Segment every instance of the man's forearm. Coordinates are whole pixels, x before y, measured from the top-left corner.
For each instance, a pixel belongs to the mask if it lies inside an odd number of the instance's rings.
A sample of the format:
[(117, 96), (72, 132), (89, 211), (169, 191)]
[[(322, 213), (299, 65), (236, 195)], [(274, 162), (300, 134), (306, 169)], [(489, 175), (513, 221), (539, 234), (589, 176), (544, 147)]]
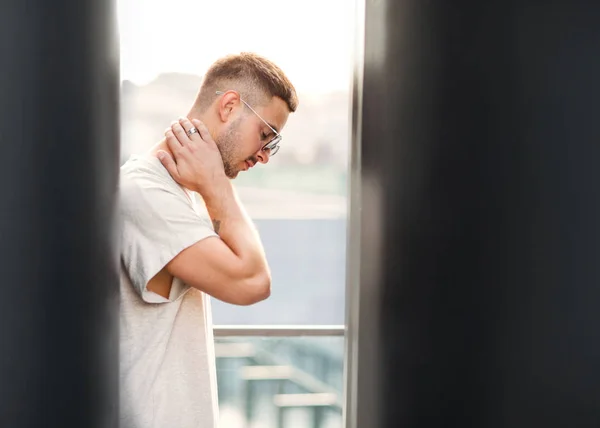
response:
[(261, 272), (268, 269), (263, 247), (256, 229), (239, 201), (231, 183), (228, 181), (220, 183), (213, 193), (204, 198), (206, 206), (216, 232), (238, 258), (252, 271)]

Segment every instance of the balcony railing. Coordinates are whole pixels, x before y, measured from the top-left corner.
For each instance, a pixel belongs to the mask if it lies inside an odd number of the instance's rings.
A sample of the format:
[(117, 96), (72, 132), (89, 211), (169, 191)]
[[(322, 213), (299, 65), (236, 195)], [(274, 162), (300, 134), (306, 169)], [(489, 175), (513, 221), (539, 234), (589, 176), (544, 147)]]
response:
[(275, 337), (324, 336), (344, 336), (345, 332), (345, 327), (341, 325), (317, 325), (313, 326), (301, 325), (297, 326), (289, 325), (253, 325), (249, 326), (237, 325), (215, 325), (213, 328), (213, 333), (215, 337)]

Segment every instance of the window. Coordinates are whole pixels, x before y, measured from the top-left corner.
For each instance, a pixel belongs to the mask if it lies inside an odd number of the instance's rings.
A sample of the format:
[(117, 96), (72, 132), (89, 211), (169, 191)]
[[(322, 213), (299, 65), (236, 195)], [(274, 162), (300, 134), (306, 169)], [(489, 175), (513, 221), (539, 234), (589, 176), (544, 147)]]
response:
[[(132, 154), (145, 151), (157, 142), (170, 122), (188, 111), (201, 82), (201, 75), (215, 59), (229, 53), (252, 51), (268, 57), (281, 67), (296, 86), (300, 101), (298, 111), (291, 115), (284, 130), (281, 150), (269, 162), (239, 176), (234, 182), (242, 201), (259, 229), (272, 271), (272, 294), (268, 300), (249, 307), (236, 307), (213, 300), (213, 320), (217, 328), (224, 325), (258, 326), (262, 329), (282, 325), (303, 327), (344, 324), (347, 200), (350, 94), (354, 32), (354, 3), (346, 0), (311, 0), (291, 2), (276, 0), (231, 0), (226, 2), (194, 0), (118, 0), (121, 41), (122, 105), (122, 162)], [(251, 351), (263, 355), (275, 354), (286, 361), (275, 364), (287, 367), (317, 385), (328, 385), (340, 398), (343, 354), (343, 337), (312, 337), (309, 330), (304, 337), (228, 337), (219, 333), (217, 344), (221, 406), (228, 428), (257, 427), (341, 427), (341, 414), (330, 393), (307, 388), (291, 380), (263, 381), (247, 379), (260, 376), (264, 361), (243, 354)], [(257, 388), (250, 403), (245, 388)], [(245, 415), (253, 415), (249, 423)]]
[(342, 424), (343, 394), (343, 337), (242, 338), (238, 337), (216, 338), (216, 347), (221, 426), (228, 427), (319, 428), (339, 428)]

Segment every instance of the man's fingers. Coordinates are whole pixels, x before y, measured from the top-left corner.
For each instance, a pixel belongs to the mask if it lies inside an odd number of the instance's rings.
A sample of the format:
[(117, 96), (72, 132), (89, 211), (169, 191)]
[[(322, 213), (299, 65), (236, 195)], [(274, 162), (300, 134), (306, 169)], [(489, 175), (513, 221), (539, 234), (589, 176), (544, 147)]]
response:
[(181, 143), (178, 140), (173, 133), (173, 132), (170, 128), (165, 131), (165, 135), (168, 148), (169, 148), (174, 155), (175, 157), (181, 151), (182, 147)]
[(193, 124), (198, 130), (202, 139), (206, 142), (212, 144), (214, 144), (212, 137), (204, 123), (197, 119), (192, 119)]
[(162, 150), (157, 151), (157, 156), (165, 168), (171, 175), (175, 179), (179, 178), (179, 173), (177, 169), (177, 166), (172, 157), (166, 152)]
[(174, 135), (181, 145), (184, 146), (187, 144), (189, 144), (190, 140), (186, 132), (183, 128), (180, 123), (176, 121), (177, 122), (173, 122), (171, 127)]
[(194, 126), (190, 121), (189, 119), (185, 118), (180, 118), (179, 121), (189, 139), (193, 141), (195, 137), (196, 138), (200, 138), (197, 128), (196, 131), (190, 135), (189, 132)]

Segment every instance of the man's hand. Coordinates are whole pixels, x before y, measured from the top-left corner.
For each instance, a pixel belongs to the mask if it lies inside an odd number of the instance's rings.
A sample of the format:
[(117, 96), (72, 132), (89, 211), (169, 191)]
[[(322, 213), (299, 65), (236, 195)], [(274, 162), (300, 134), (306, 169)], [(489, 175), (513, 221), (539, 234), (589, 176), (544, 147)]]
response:
[[(159, 151), (157, 155), (164, 166), (176, 182), (189, 189), (198, 192), (204, 199), (210, 199), (217, 195), (221, 185), (228, 182), (224, 169), (222, 157), (213, 139), (205, 125), (197, 119), (190, 121), (184, 118), (172, 124), (171, 128), (166, 130), (165, 135), (167, 144), (174, 158), (164, 151)], [(188, 136), (188, 132), (192, 129), (198, 130)]]

